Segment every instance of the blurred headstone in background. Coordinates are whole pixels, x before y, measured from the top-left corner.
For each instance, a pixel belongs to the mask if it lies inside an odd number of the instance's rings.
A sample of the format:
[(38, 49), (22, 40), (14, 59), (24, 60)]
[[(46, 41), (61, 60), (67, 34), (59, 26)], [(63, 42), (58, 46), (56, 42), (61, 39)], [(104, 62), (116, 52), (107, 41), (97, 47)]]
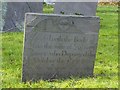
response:
[[(54, 13), (61, 14), (71, 14), (76, 15), (91, 16), (95, 16), (96, 14), (96, 12), (98, 0), (92, 0), (95, 2), (83, 2), (85, 1), (81, 2), (56, 2), (55, 5), (54, 9), (55, 9)], [(55, 0), (57, 1), (59, 0)]]
[(3, 19), (5, 23), (4, 24), (2, 32), (3, 30), (3, 32), (6, 31), (4, 32), (9, 31), (23, 31), (24, 21), (25, 13), (30, 12), (37, 13), (41, 13), (43, 8), (43, 2), (7, 2), (6, 10), (7, 10), (5, 15), (4, 15)]

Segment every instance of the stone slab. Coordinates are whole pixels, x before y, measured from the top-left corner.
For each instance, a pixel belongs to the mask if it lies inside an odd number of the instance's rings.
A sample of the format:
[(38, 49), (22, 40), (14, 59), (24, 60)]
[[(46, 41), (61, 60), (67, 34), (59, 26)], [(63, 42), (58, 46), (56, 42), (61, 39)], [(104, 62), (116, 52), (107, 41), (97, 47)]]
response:
[(67, 78), (71, 76), (80, 76), (78, 77), (85, 76), (92, 76), (93, 74), (94, 65), (96, 53), (97, 44), (98, 40), (99, 24), (99, 17), (85, 17), (74, 15), (62, 15), (52, 14), (48, 15), (46, 14), (42, 14), (28, 13), (26, 15), (24, 43), (23, 60), (23, 64), (22, 81), (29, 81), (31, 80), (36, 81), (42, 79), (66, 78)]
[(3, 17), (5, 22), (4, 27), (3, 25), (3, 30), (1, 31), (20, 31), (22, 29), (23, 31), (24, 21), (25, 13), (30, 12), (37, 13), (41, 13), (43, 8), (43, 3), (41, 2), (7, 2), (7, 11), (5, 17)]
[(64, 13), (65, 14), (71, 14), (75, 15), (78, 14), (76, 15), (90, 16), (96, 16), (97, 2), (98, 1), (94, 2), (56, 2), (54, 8), (54, 13), (59, 14), (63, 13), (62, 14)]

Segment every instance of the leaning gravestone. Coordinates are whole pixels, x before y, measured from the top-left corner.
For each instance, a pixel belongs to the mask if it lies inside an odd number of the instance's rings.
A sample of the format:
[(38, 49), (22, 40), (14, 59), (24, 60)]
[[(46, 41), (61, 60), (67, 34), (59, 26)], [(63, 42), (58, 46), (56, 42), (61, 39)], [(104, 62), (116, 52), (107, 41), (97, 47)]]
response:
[(53, 13), (64, 14), (74, 14), (75, 16), (75, 14), (79, 15), (88, 16), (95, 16), (96, 14), (97, 4), (98, 0), (92, 0), (95, 2), (56, 2), (54, 8), (55, 8), (55, 12)]
[(3, 30), (1, 31), (20, 31), (22, 28), (23, 30), (24, 22), (25, 13), (28, 12), (41, 13), (42, 11), (43, 5), (42, 7), (42, 2), (8, 2), (7, 5), (7, 9), (6, 16), (4, 18), (5, 23), (3, 27)]
[(72, 15), (62, 15), (52, 14), (48, 15), (46, 14), (42, 14), (28, 13), (27, 15), (26, 13), (25, 30), (24, 46), (23, 59), (23, 72), (22, 81), (36, 80), (43, 79), (64, 78), (71, 76), (93, 76), (93, 71), (95, 58), (97, 45), (98, 40), (99, 24), (99, 17), (94, 17), (96, 16), (91, 17), (87, 17)]

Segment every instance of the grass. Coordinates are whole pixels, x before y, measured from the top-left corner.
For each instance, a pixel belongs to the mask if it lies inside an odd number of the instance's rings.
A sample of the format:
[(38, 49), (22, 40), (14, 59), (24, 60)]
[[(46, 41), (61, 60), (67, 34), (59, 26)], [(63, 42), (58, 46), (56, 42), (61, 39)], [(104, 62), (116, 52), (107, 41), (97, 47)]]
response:
[[(117, 14), (118, 9), (117, 6), (98, 6), (97, 15), (98, 16), (100, 16), (101, 21), (101, 24), (99, 36), (98, 47), (96, 57), (96, 59), (94, 71), (94, 77), (81, 78), (77, 77), (73, 77), (66, 79), (57, 79), (51, 82), (46, 80), (47, 81), (42, 80), (33, 83), (29, 82), (25, 83), (21, 82), (22, 62), (22, 58), (23, 38), (23, 32), (19, 32), (5, 33), (1, 34), (2, 36), (0, 39), (2, 39), (2, 63), (0, 63), (0, 66), (2, 66), (1, 70), (0, 68), (0, 72), (2, 75), (0, 78), (2, 81), (2, 88), (118, 88), (118, 12)], [(51, 6), (47, 6), (43, 9), (45, 13), (49, 13), (53, 12), (53, 8)]]

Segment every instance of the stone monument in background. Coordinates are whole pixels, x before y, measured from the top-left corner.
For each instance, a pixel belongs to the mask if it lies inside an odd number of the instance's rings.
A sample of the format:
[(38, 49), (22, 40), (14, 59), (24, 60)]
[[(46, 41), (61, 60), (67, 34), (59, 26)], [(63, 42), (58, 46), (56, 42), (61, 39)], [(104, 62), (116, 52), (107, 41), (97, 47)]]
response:
[(9, 31), (19, 31), (23, 30), (24, 22), (25, 13), (30, 12), (37, 13), (41, 13), (43, 8), (43, 2), (7, 2), (7, 9), (6, 14), (3, 18), (4, 22), (5, 22), (3, 28), (2, 32), (3, 30), (3, 32), (6, 31), (4, 32)]
[(54, 8), (55, 12), (54, 10), (55, 15), (56, 13), (59, 14), (71, 14), (76, 15), (91, 16), (95, 16), (96, 14), (96, 12), (98, 0), (92, 0), (95, 2), (88, 2), (90, 1), (86, 2), (85, 3), (84, 0), (83, 1), (83, 2), (68, 2), (65, 0), (65, 2), (56, 2), (58, 1), (60, 0), (56, 0), (56, 1)]

